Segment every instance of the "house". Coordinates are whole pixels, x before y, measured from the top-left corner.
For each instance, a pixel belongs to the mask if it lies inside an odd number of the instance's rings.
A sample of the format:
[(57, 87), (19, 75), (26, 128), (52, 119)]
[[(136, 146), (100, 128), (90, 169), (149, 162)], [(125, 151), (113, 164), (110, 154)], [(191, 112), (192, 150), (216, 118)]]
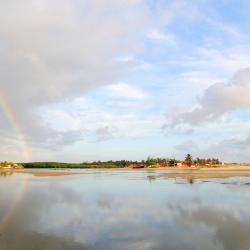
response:
[(13, 167), (10, 165), (8, 165), (1, 168), (5, 169), (11, 169)]
[(181, 162), (177, 162), (177, 167), (182, 167), (187, 165), (185, 161), (179, 161)]

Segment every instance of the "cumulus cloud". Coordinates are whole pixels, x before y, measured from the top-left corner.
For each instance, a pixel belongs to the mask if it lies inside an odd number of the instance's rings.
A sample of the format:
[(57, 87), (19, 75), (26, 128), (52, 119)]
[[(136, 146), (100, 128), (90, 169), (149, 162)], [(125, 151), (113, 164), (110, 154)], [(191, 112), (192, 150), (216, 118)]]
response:
[(98, 142), (99, 141), (103, 141), (108, 140), (112, 138), (112, 132), (111, 132), (109, 127), (107, 126), (103, 127), (101, 127), (96, 130), (96, 134)]
[(235, 136), (228, 138), (226, 138), (215, 144), (209, 146), (205, 151), (207, 154), (214, 155), (219, 155), (217, 156), (227, 162), (238, 162), (242, 163), (250, 161), (249, 154), (250, 156), (250, 136), (244, 135), (246, 136)]
[[(141, 36), (148, 28), (150, 18), (147, 6), (143, 0), (118, 1), (114, 0), (106, 1), (89, 0), (83, 1), (72, 0), (74, 1), (61, 0), (51, 1), (47, 0), (41, 1), (30, 0), (22, 1), (13, 0), (11, 1), (0, 1), (0, 51), (1, 55), (0, 62), (0, 94), (7, 100), (9, 108), (15, 115), (20, 128), (27, 139), (33, 143), (44, 143), (48, 138), (51, 143), (59, 143), (58, 138), (65, 138), (63, 130), (55, 132), (53, 128), (49, 128), (41, 117), (40, 108), (44, 106), (48, 107), (52, 104), (69, 100), (82, 95), (94, 88), (111, 84), (119, 81), (134, 66), (125, 61), (119, 59), (123, 56), (133, 54), (140, 51), (143, 47)], [(9, 125), (5, 118), (0, 114), (2, 121), (0, 127), (1, 131), (9, 131), (9, 136), (12, 132)], [(71, 141), (67, 135), (67, 142)], [(74, 133), (73, 138), (76, 138)]]
[(185, 112), (181, 112), (177, 114), (173, 114), (169, 121), (169, 125), (174, 127), (181, 124), (194, 125), (198, 125), (203, 123), (215, 121), (223, 117), (224, 115), (239, 109), (242, 108), (248, 108), (250, 105), (250, 68), (248, 68), (237, 72), (229, 83), (216, 83), (212, 85), (205, 90), (203, 94), (198, 100), (198, 104), (195, 108), (190, 111)]
[(250, 136), (246, 134), (238, 134), (240, 135), (228, 136), (224, 138), (218, 139), (216, 141), (203, 139), (198, 141), (188, 140), (183, 142), (179, 144), (174, 147), (177, 151), (177, 157), (182, 158), (189, 152), (195, 157), (214, 158), (218, 158), (224, 162), (232, 162), (245, 163), (250, 161)]
[[(87, 138), (114, 138), (156, 135), (160, 126), (165, 122), (160, 114), (167, 105), (171, 109), (176, 102), (185, 102), (187, 112), (181, 111), (176, 114), (176, 108), (170, 117), (167, 126), (175, 127), (181, 124), (186, 132), (191, 132), (190, 125), (198, 124), (219, 119), (229, 112), (249, 106), (249, 88), (246, 79), (234, 79), (227, 84), (219, 83), (210, 86), (211, 83), (223, 80), (235, 70), (249, 66), (249, 46), (237, 40), (237, 46), (225, 47), (229, 44), (210, 33), (208, 38), (211, 44), (205, 48), (200, 48), (202, 41), (194, 39), (190, 42), (189, 38), (176, 27), (185, 20), (189, 27), (196, 27), (197, 18), (200, 23), (213, 31), (215, 25), (203, 20), (200, 15), (205, 4), (190, 4), (186, 1), (108, 0), (53, 0), (55, 1), (21, 0), (0, 1), (0, 95), (5, 101), (12, 117), (10, 122), (0, 103), (0, 157), (4, 159), (8, 156), (17, 159), (23, 153), (15, 132), (17, 127), (32, 149), (33, 153), (62, 147)], [(89, 96), (94, 99), (91, 103), (80, 103), (77, 109), (73, 106), (76, 100)], [(195, 97), (208, 88), (198, 100), (198, 105), (191, 110)], [(174, 50), (166, 52), (165, 47), (175, 45)], [(216, 49), (215, 41), (224, 45)], [(10, 123), (16, 123), (14, 130)], [(72, 104), (70, 108), (66, 107), (68, 103)], [(99, 87), (99, 91), (92, 91)], [(218, 30), (223, 30), (220, 25)]]

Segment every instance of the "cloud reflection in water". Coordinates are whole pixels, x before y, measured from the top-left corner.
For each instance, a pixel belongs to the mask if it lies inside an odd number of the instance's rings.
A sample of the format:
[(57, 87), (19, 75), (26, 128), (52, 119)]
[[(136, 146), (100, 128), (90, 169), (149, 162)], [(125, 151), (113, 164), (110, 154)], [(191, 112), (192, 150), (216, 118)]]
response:
[[(248, 250), (250, 245), (250, 206), (248, 186), (240, 185), (223, 185), (217, 182), (209, 182), (178, 185), (173, 180), (156, 180), (149, 182), (147, 177), (136, 179), (130, 178), (134, 173), (119, 173), (110, 175), (104, 171), (96, 177), (96, 173), (78, 176), (46, 177), (34, 177), (30, 183), (29, 187), (9, 225), (0, 237), (1, 250), (14, 249), (94, 249), (169, 249), (173, 250), (190, 249), (204, 250), (219, 249), (227, 249), (232, 250), (237, 249)], [(22, 175), (13, 175), (7, 178), (0, 176), (0, 220), (14, 197), (14, 192), (22, 180)]]

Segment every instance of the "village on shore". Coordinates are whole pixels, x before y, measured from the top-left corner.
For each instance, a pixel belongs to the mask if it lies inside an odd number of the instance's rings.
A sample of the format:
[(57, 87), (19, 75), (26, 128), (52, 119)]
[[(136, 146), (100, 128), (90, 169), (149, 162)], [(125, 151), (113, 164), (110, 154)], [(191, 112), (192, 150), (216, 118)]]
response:
[(5, 161), (0, 163), (0, 169), (4, 170), (5, 169), (11, 169), (34, 168), (129, 168), (133, 169), (148, 168), (168, 168), (175, 167), (179, 168), (188, 167), (196, 167), (200, 166), (207, 167), (218, 167), (224, 165), (216, 158), (198, 158), (198, 157), (194, 159), (191, 154), (187, 154), (184, 160), (177, 160), (173, 158), (153, 158), (149, 157), (145, 160), (139, 161), (130, 161), (126, 160), (114, 161), (100, 161), (77, 163), (72, 163), (50, 162), (38, 162), (18, 163), (14, 163)]
[(24, 167), (20, 164), (15, 163), (4, 161), (2, 162), (0, 162), (0, 169), (21, 169)]

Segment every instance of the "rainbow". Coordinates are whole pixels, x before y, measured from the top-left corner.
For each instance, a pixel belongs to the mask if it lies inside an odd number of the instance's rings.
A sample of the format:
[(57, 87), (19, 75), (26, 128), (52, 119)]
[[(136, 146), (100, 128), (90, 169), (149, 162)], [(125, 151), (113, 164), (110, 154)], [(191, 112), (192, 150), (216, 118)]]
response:
[[(27, 142), (20, 126), (18, 122), (18, 120), (13, 110), (5, 98), (0, 93), (0, 108), (3, 112), (14, 132), (18, 140), (21, 144), (22, 146), (23, 156), (26, 161), (30, 161), (31, 157), (31, 153)], [(25, 194), (28, 187), (29, 181), (31, 177), (32, 176), (29, 175), (25, 176), (23, 181), (20, 187), (19, 188), (14, 200), (11, 204), (7, 212), (0, 222), (0, 233), (2, 233), (10, 223), (20, 204)]]
[(32, 176), (29, 174), (24, 176), (24, 179), (21, 186), (18, 191), (15, 197), (14, 201), (10, 206), (7, 213), (4, 216), (0, 222), (0, 234), (4, 232), (5, 230), (11, 222), (13, 217), (16, 213), (26, 192), (28, 188), (28, 186), (30, 179)]
[(15, 132), (16, 136), (18, 140), (21, 143), (22, 147), (23, 155), (26, 161), (29, 161), (31, 157), (31, 153), (27, 142), (20, 126), (18, 122), (18, 120), (14, 112), (9, 104), (5, 98), (0, 94), (0, 110), (1, 108), (8, 121), (11, 126)]

